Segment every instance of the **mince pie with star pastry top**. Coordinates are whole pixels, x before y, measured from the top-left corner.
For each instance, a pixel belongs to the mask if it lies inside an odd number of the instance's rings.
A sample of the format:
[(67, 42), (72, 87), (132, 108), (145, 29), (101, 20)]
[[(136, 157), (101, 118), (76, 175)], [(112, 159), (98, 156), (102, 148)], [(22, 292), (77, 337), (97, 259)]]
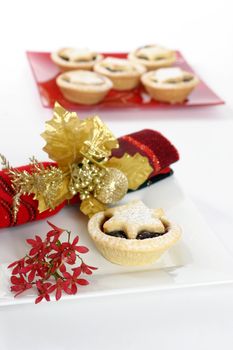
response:
[(111, 208), (93, 215), (88, 224), (88, 231), (96, 246), (101, 253), (107, 260), (120, 265), (136, 266), (149, 264), (155, 261), (181, 237), (181, 230), (179, 226), (169, 221), (166, 217), (162, 209), (149, 209), (141, 200), (135, 200), (127, 204), (119, 207)]
[(158, 68), (171, 66), (175, 61), (176, 59), (176, 53), (172, 50), (156, 45), (148, 45), (139, 48), (129, 54), (128, 57), (130, 61), (135, 62), (141, 64), (145, 66), (147, 70), (153, 70)]
[(51, 54), (51, 58), (54, 63), (59, 67), (61, 71), (67, 71), (80, 69), (83, 70), (92, 70), (94, 64), (98, 62), (103, 59), (102, 55), (88, 49), (87, 49), (64, 48), (60, 50)]
[(90, 105), (95, 104), (99, 102), (104, 99), (104, 98), (112, 87), (112, 82), (106, 77), (100, 75), (96, 73), (88, 71), (76, 70), (78, 71), (72, 71), (66, 72), (58, 76), (56, 80), (57, 84), (65, 98), (70, 101), (76, 103)]
[(144, 86), (146, 90), (153, 99), (157, 101), (172, 103), (181, 103), (185, 101), (189, 95), (199, 82), (198, 78), (192, 73), (185, 71), (178, 67), (171, 68), (163, 68), (145, 73), (141, 78), (141, 81)]
[(128, 61), (130, 60), (111, 57), (108, 57), (100, 62), (96, 63), (93, 70), (107, 77), (112, 81), (114, 89), (119, 90), (130, 90), (136, 87), (140, 82), (140, 78), (142, 74), (146, 72), (146, 69), (142, 65), (135, 63)]

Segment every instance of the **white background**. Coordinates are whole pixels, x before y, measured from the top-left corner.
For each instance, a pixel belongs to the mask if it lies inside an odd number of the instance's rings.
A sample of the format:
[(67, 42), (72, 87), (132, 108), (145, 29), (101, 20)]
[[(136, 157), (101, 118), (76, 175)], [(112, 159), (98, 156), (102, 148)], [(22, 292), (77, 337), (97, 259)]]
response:
[[(172, 48), (180, 49), (201, 77), (227, 102), (226, 106), (166, 111), (102, 112), (101, 116), (117, 136), (147, 127), (156, 129), (164, 133), (179, 148), (181, 160), (173, 166), (177, 179), (194, 202), (214, 232), (233, 256), (232, 180), (233, 160), (233, 71), (233, 26), (231, 0), (213, 1), (191, 1), (187, 0), (167, 1), (121, 1), (69, 1), (21, 1), (0, 2), (0, 42), (1, 46), (0, 61), (1, 72), (0, 87), (0, 151), (16, 165), (24, 164), (32, 153), (43, 160), (47, 157), (41, 150), (43, 142), (39, 135), (43, 131), (44, 123), (51, 115), (51, 111), (43, 109), (25, 56), (25, 50), (55, 50), (64, 46), (88, 47), (101, 51), (127, 51), (148, 43), (159, 43)], [(0, 350), (31, 349), (143, 349), (232, 349), (233, 307), (233, 286), (209, 287), (146, 294), (122, 296), (46, 304), (11, 307), (0, 310)], [(2, 230), (0, 252), (12, 247), (4, 247), (4, 230)], [(79, 115), (84, 118), (86, 112)], [(29, 226), (25, 226), (25, 231), (29, 230)]]

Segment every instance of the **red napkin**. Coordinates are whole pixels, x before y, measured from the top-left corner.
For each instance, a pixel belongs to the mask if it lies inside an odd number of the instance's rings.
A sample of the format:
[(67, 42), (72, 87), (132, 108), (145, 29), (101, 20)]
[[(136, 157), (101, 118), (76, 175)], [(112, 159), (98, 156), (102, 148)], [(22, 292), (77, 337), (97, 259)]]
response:
[[(120, 147), (113, 151), (112, 155), (116, 157), (121, 157), (126, 152), (132, 155), (139, 153), (148, 158), (153, 170), (148, 179), (150, 183), (157, 181), (172, 174), (172, 170), (168, 167), (179, 159), (179, 155), (175, 147), (163, 135), (156, 131), (146, 129), (141, 131), (124, 136), (123, 136), (118, 139)], [(33, 195), (26, 195), (21, 197), (21, 202), (17, 216), (17, 221), (14, 223), (12, 212), (12, 202), (15, 193), (11, 185), (11, 179), (5, 170), (0, 171), (0, 228), (19, 225), (32, 221), (43, 219), (55, 214), (63, 208), (67, 203), (66, 201), (53, 210), (47, 210), (41, 213), (38, 210), (38, 201), (33, 199)], [(30, 172), (30, 164), (22, 167), (16, 168), (20, 171), (26, 170)], [(69, 203), (74, 204), (78, 202), (79, 200), (78, 196), (75, 196)], [(55, 163), (44, 162), (44, 167)]]

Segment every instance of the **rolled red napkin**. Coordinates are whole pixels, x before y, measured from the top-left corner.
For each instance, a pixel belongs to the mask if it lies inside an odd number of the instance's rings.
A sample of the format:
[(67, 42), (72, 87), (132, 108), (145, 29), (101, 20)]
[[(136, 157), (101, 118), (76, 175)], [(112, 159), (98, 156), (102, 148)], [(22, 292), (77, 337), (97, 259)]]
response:
[[(112, 155), (115, 157), (121, 157), (126, 152), (131, 155), (138, 153), (148, 158), (153, 170), (148, 179), (149, 181), (153, 183), (162, 179), (172, 174), (172, 170), (168, 167), (179, 159), (179, 155), (175, 147), (160, 133), (156, 131), (146, 129), (119, 138), (119, 148), (113, 150)], [(15, 192), (11, 184), (11, 179), (7, 171), (3, 170), (0, 173), (0, 228), (19, 225), (29, 222), (47, 218), (48, 217), (55, 214), (63, 208), (68, 203), (66, 201), (59, 205), (53, 210), (47, 210), (41, 213), (38, 210), (38, 201), (33, 199), (33, 195), (23, 195), (21, 198), (19, 210), (17, 216), (17, 220), (14, 222), (12, 211), (12, 205)], [(27, 164), (27, 166), (16, 168), (20, 171), (26, 170), (30, 172), (31, 166)], [(69, 203), (73, 204), (79, 201), (77, 194)], [(51, 162), (43, 162), (44, 167), (56, 164)]]

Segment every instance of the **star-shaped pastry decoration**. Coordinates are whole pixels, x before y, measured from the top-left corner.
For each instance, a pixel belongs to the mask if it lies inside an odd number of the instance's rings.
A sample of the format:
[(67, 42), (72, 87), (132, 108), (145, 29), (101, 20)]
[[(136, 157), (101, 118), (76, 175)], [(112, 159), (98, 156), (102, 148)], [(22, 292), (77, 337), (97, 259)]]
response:
[(129, 239), (134, 239), (137, 237), (138, 233), (145, 230), (150, 232), (163, 233), (165, 232), (165, 227), (160, 219), (164, 214), (162, 209), (151, 209), (146, 206), (143, 202), (139, 200), (135, 200), (125, 205), (119, 207), (113, 208), (108, 209), (105, 213), (107, 217), (111, 218), (105, 222), (103, 226), (105, 232), (109, 233), (113, 231), (124, 231)]

